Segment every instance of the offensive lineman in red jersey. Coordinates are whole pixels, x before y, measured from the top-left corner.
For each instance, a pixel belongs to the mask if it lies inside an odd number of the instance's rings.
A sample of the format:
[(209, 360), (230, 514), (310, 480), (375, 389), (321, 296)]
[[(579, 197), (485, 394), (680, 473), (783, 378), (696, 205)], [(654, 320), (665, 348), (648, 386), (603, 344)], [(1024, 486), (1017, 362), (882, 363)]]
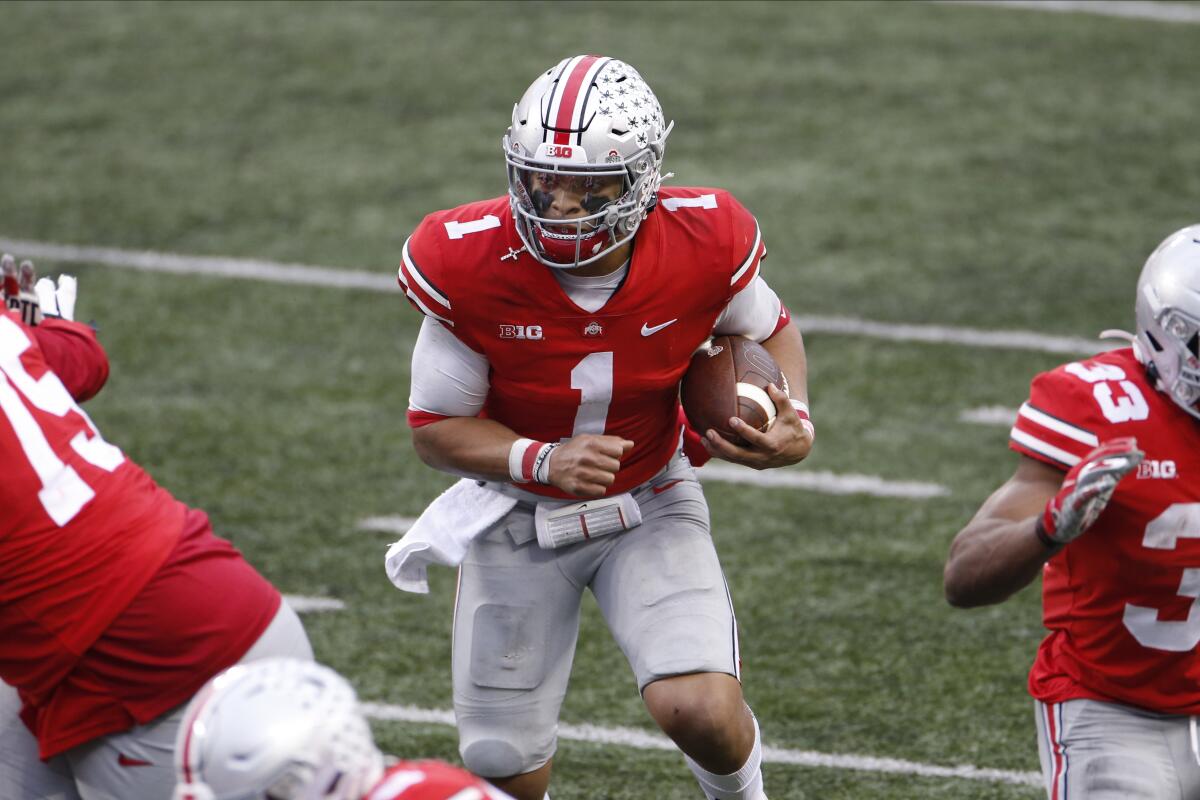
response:
[(778, 418), (766, 434), (734, 424), (747, 444), (738, 447), (708, 430), (703, 441), (707, 453), (759, 469), (793, 464), (808, 456), (814, 438), (806, 401), (806, 370), (802, 337), (778, 298), (758, 273), (766, 249), (755, 218), (724, 190), (705, 188), (660, 189), (667, 126), (658, 101), (635, 69), (617, 59), (577, 55), (539, 75), (516, 106), (504, 143), (510, 194), (429, 215), (405, 243), (399, 278), (411, 303), (426, 316), (414, 353), (409, 416), (416, 451), (432, 467), (482, 481), (479, 488), (515, 500), (470, 546), (461, 565), (453, 648), (454, 695), (462, 758), (469, 768), (522, 800), (542, 800), (549, 783), (557, 720), (574, 652), (583, 587), (591, 588), (656, 723), (678, 744), (707, 797), (763, 799), (758, 724), (742, 697), (735, 616), (712, 541), (704, 495), (680, 447), (678, 385), (693, 353), (713, 333), (744, 335), (762, 342), (782, 368), (788, 386), (769, 391)]
[(1036, 377), (1011, 433), (1010, 446), (1022, 456), (1015, 474), (988, 499), (953, 542), (945, 571), (946, 596), (953, 605), (966, 607), (999, 602), (1043, 574), (1044, 625), (1051, 631), (1040, 646), (1028, 680), (1035, 701), (1040, 759), (1049, 799), (1101, 798), (1195, 800), (1200, 797), (1200, 768), (1196, 724), (1200, 704), (1200, 460), (1200, 224), (1168, 237), (1147, 260), (1136, 287), (1136, 332), (1129, 347), (1068, 364)]
[(174, 783), (172, 748), (183, 705), (216, 672), (240, 660), (276, 655), (312, 656), (301, 623), (274, 588), (251, 567), (229, 543), (214, 537), (206, 514), (178, 502), (117, 448), (104, 440), (78, 403), (97, 393), (108, 377), (108, 361), (91, 328), (72, 321), (74, 280), (64, 275), (57, 288), (46, 278), (34, 287), (32, 265), (22, 264), (20, 279), (11, 255), (3, 257), (5, 309), (0, 309), (0, 448), (5, 477), (0, 483), (0, 716), (0, 797), (27, 800), (166, 800)]
[(235, 666), (214, 677), (189, 703), (175, 743), (177, 783), (173, 800), (477, 800), (513, 800), (509, 796), (466, 771), (438, 760), (402, 761), (390, 765), (376, 746), (352, 686), (332, 669), (314, 662), (278, 657)]

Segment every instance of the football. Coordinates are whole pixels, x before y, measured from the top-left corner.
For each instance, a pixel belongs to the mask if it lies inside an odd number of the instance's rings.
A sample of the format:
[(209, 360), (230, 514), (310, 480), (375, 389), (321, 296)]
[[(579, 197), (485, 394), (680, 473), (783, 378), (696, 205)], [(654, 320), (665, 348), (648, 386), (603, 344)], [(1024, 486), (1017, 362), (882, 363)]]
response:
[(766, 431), (776, 418), (775, 406), (766, 389), (770, 383), (786, 391), (786, 381), (779, 367), (768, 351), (755, 341), (741, 336), (717, 336), (694, 354), (681, 382), (681, 403), (691, 426), (702, 436), (710, 427), (733, 443), (741, 445), (746, 443), (730, 429), (729, 419), (736, 416), (758, 430)]

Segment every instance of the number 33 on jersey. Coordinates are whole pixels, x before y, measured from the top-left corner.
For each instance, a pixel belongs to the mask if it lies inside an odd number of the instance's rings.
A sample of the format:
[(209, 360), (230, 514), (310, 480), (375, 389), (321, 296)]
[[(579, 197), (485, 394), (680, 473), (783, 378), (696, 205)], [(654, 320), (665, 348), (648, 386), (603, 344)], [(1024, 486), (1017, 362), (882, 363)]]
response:
[[(489, 394), (482, 413), (527, 438), (550, 442), (585, 433), (607, 433), (635, 441), (609, 493), (621, 493), (649, 479), (667, 462), (678, 443), (676, 416), (678, 384), (693, 352), (711, 333), (715, 321), (732, 296), (754, 280), (766, 251), (755, 218), (722, 189), (675, 188), (661, 190), (659, 202), (639, 228), (630, 268), (623, 284), (603, 307), (592, 313), (572, 303), (548, 268), (521, 252), (506, 196), (428, 215), (405, 244), (398, 278), (410, 302), (421, 312), (440, 321), (464, 344), (487, 358), (492, 370)], [(530, 486), (526, 489), (566, 497), (551, 486)]]
[(1015, 451), (1066, 470), (1100, 442), (1122, 436), (1135, 436), (1147, 458), (1119, 484), (1107, 508), (1083, 536), (1048, 562), (1043, 575), (1045, 626), (1052, 632), (1042, 644), (1029, 679), (1033, 697), (1051, 704), (1081, 696), (1121, 702), (1169, 713), (1190, 714), (1200, 713), (1200, 661), (1195, 650), (1200, 643), (1200, 424), (1152, 385), (1129, 347), (1067, 365), (1034, 378), (1030, 398), (1021, 408), (1009, 442)]

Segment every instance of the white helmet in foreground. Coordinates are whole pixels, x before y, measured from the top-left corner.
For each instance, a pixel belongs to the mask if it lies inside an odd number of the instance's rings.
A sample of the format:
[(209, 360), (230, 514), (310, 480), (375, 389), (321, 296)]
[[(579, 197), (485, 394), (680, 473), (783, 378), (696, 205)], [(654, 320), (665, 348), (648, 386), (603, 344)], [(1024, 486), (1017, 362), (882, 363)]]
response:
[(1159, 388), (1188, 413), (1200, 420), (1200, 224), (1178, 230), (1162, 242), (1146, 261), (1138, 281), (1135, 305), (1137, 349), (1150, 368)]
[(383, 760), (349, 683), (334, 671), (314, 662), (280, 658), (256, 661), (232, 667), (213, 678), (190, 702), (177, 736), (175, 757), (177, 784), (173, 800), (359, 800), (383, 774)]
[[(508, 167), (510, 204), (518, 234), (533, 257), (550, 267), (571, 268), (591, 263), (631, 240), (655, 201), (666, 140), (672, 126), (666, 124), (658, 100), (634, 67), (613, 58), (588, 55), (567, 58), (537, 78), (514, 107), (511, 125), (502, 141)], [(547, 216), (554, 185), (566, 182), (583, 197), (584, 216), (568, 220)]]

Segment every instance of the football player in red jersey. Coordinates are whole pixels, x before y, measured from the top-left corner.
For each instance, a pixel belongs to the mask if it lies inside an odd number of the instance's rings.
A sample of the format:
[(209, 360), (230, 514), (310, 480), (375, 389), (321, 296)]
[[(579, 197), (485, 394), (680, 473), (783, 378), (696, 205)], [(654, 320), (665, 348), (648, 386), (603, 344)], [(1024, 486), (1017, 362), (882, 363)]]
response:
[(804, 350), (800, 331), (758, 271), (766, 249), (756, 220), (731, 194), (716, 188), (662, 188), (667, 126), (657, 99), (635, 69), (614, 58), (576, 55), (540, 74), (516, 105), (503, 147), (508, 167), (509, 195), (429, 214), (405, 243), (398, 277), (411, 303), (426, 316), (414, 352), (409, 415), (415, 450), (429, 466), (480, 481), (481, 489), (514, 499), (512, 506), (472, 542), (461, 565), (452, 666), (461, 755), (469, 768), (522, 800), (542, 800), (549, 782), (557, 721), (575, 649), (582, 590), (590, 587), (631, 667), (650, 715), (679, 746), (708, 798), (763, 798), (758, 724), (742, 698), (736, 619), (710, 534), (708, 508), (692, 468), (680, 452), (678, 385), (694, 351), (714, 333), (744, 335), (762, 343), (782, 368), (788, 386), (769, 392), (778, 418), (765, 434), (732, 421), (746, 443), (739, 447), (705, 430), (706, 453), (759, 469), (794, 464), (807, 456), (814, 440), (808, 415)]
[(1038, 374), (1010, 435), (1010, 447), (1021, 455), (1015, 474), (987, 500), (954, 540), (945, 569), (946, 596), (953, 605), (966, 607), (1000, 602), (1042, 574), (1044, 623), (1050, 633), (1040, 645), (1028, 681), (1035, 702), (1040, 759), (1050, 800), (1092, 797), (1200, 799), (1200, 769), (1195, 718), (1200, 709), (1200, 422), (1200, 224), (1170, 235), (1149, 257), (1139, 278), (1135, 303), (1136, 335), (1122, 334), (1132, 345)]
[(214, 677), (189, 703), (177, 735), (175, 754), (177, 782), (173, 800), (513, 800), (506, 794), (464, 770), (438, 760), (387, 762), (375, 743), (353, 687), (335, 671), (316, 662), (285, 658), (272, 658), (234, 666)]
[(178, 502), (101, 435), (79, 404), (99, 391), (109, 375), (107, 358), (90, 327), (72, 321), (74, 279), (33, 281), (34, 271), (6, 256), (1, 261), (5, 307), (0, 310), (0, 440), (4, 477), (0, 484), (0, 770), (0, 797), (27, 800), (118, 800), (168, 798), (174, 783), (173, 744), (185, 702), (214, 674), (240, 660), (283, 654), (311, 658), (311, 649), (300, 622), (275, 589), (227, 542), (215, 537), (206, 514)]

